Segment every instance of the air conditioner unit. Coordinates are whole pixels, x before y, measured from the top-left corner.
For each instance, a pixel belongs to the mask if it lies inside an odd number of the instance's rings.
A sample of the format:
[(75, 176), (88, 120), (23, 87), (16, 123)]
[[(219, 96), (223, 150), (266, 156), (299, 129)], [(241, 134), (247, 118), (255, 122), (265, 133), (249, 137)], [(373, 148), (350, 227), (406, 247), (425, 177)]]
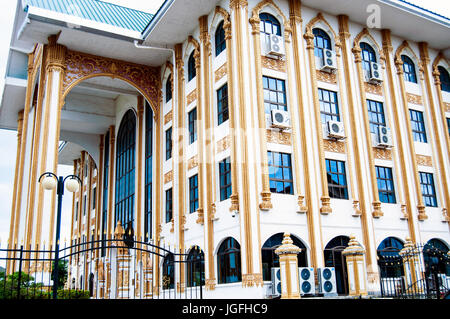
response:
[(323, 268), (319, 268), (317, 269), (318, 277), (319, 293), (326, 295), (337, 295), (336, 281), (335, 268), (333, 267), (327, 267)]
[(281, 129), (285, 129), (290, 128), (290, 117), (288, 112), (281, 110), (272, 110), (271, 113), (271, 118), (272, 122), (271, 125), (272, 127), (276, 127)]
[(327, 129), (328, 137), (339, 139), (341, 139), (345, 138), (345, 135), (344, 126), (342, 122), (332, 120), (328, 120), (330, 121), (327, 121)]
[(378, 84), (378, 83), (382, 82), (381, 72), (381, 68), (379, 64), (375, 62), (371, 62), (371, 68), (369, 78), (369, 82)]
[(298, 268), (299, 276), (299, 287), (300, 293), (301, 295), (314, 294), (315, 292), (315, 283), (314, 272), (314, 268), (310, 267), (300, 267)]
[(272, 295), (281, 295), (282, 291), (281, 284), (281, 274), (279, 266), (278, 268), (274, 267), (275, 268), (271, 268), (271, 272), (272, 290)]
[(323, 59), (321, 63), (322, 63), (320, 70), (323, 71), (331, 73), (332, 72), (336, 71), (337, 68), (336, 55), (334, 51), (326, 49), (324, 49), (324, 55)]
[(285, 54), (284, 42), (283, 37), (275, 35), (270, 35), (269, 42), (268, 40), (267, 46), (267, 50), (266, 55), (271, 55), (284, 56)]
[(384, 126), (378, 126), (378, 132), (377, 147), (381, 147), (384, 148), (388, 147), (392, 147), (392, 141), (390, 129)]

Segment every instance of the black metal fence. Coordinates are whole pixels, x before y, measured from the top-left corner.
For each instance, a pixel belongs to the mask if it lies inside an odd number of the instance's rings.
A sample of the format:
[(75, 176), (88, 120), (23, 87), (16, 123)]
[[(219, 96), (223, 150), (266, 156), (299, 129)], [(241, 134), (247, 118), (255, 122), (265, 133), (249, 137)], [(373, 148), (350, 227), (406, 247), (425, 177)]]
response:
[[(79, 298), (84, 299), (90, 298), (99, 299), (176, 299), (180, 298), (193, 299), (203, 299), (204, 271), (203, 253), (196, 247), (183, 251), (177, 251), (169, 246), (157, 246), (152, 243), (134, 240), (128, 241), (113, 239), (106, 239), (77, 243), (59, 249), (57, 262), (55, 259), (55, 250), (51, 247), (26, 247), (22, 245), (12, 247), (0, 248), (0, 299), (75, 299)], [(186, 279), (180, 284), (180, 278)]]
[(407, 299), (440, 299), (449, 294), (450, 288), (450, 259), (448, 253), (429, 244), (424, 245), (418, 244), (406, 249), (400, 250), (391, 248), (378, 251), (378, 263), (380, 271), (381, 296), (384, 297)]

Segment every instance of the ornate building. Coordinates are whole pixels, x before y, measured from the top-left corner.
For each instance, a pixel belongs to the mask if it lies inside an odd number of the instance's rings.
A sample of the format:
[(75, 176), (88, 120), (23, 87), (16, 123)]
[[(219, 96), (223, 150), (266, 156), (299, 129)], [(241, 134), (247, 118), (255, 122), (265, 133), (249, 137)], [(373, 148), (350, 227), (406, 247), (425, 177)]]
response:
[[(364, 279), (369, 294), (379, 294), (382, 277), (377, 260), (384, 248), (397, 248), (397, 253), (408, 243), (434, 243), (447, 253), (450, 246), (449, 220), (450, 140), (449, 20), (401, 1), (378, 1), (374, 12), (380, 14), (382, 24), (373, 29), (368, 25), (370, 1), (284, 0), (200, 0), (190, 1), (166, 0), (155, 16), (93, 0), (18, 1), (9, 59), (5, 92), (0, 110), (0, 127), (18, 130), (18, 152), (11, 216), (10, 243), (36, 244), (53, 241), (55, 234), (56, 192), (46, 192), (37, 181), (42, 173), (56, 170), (58, 163), (73, 165), (75, 174), (82, 179), (82, 188), (74, 194), (70, 241), (76, 243), (113, 238), (118, 223), (140, 240), (157, 244), (168, 243), (183, 252), (197, 246), (205, 258), (203, 273), (207, 297), (267, 298), (271, 281), (270, 268), (277, 264), (274, 251), (282, 242), (282, 233), (289, 232), (301, 252), (297, 259), (301, 267), (335, 267), (338, 294), (349, 294), (348, 274), (342, 254), (352, 237), (363, 247)], [(86, 287), (89, 274), (87, 264), (96, 259), (108, 264), (108, 251), (101, 251), (92, 258), (71, 265), (76, 285)], [(190, 271), (182, 268), (173, 274), (154, 266), (154, 278), (169, 274), (178, 289), (185, 286)], [(157, 265), (165, 263), (164, 258), (156, 258)]]

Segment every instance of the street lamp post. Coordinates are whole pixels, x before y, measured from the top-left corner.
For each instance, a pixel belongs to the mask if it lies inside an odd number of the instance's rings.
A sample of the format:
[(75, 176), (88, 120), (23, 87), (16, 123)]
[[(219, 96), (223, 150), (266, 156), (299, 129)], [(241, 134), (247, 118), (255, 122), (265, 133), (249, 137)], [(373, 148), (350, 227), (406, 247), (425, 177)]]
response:
[(44, 172), (39, 178), (38, 182), (41, 183), (42, 178), (42, 186), (47, 190), (54, 190), (56, 186), (58, 199), (57, 216), (56, 226), (55, 247), (54, 269), (53, 288), (53, 299), (57, 299), (58, 279), (59, 265), (59, 244), (60, 236), (61, 220), (62, 198), (64, 194), (64, 186), (68, 178), (66, 186), (67, 190), (74, 193), (78, 190), (81, 183), (82, 183), (79, 177), (75, 175), (69, 175), (64, 178), (62, 176), (58, 177), (54, 173), (48, 172)]

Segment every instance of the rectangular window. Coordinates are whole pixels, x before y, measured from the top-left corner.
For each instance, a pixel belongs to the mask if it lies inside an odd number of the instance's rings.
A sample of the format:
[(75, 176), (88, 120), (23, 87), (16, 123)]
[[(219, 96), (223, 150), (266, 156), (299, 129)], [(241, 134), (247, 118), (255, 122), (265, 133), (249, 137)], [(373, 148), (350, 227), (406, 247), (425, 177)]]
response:
[(263, 76), (263, 82), (265, 113), (267, 114), (271, 114), (271, 110), (280, 110), (287, 111), (286, 92), (285, 85), (285, 81), (269, 77)]
[(199, 206), (198, 195), (198, 175), (195, 175), (189, 178), (189, 213), (193, 213), (197, 210)]
[(345, 162), (336, 160), (332, 160), (326, 159), (326, 165), (328, 184), (328, 189), (330, 198), (344, 199), (348, 199), (348, 191), (347, 186), (345, 166)]
[(173, 211), (172, 192), (172, 188), (171, 188), (165, 191), (165, 205), (166, 219), (166, 223), (170, 222), (172, 220), (173, 216)]
[(191, 144), (197, 140), (197, 112), (195, 107), (193, 110), (188, 113), (188, 122), (189, 134), (189, 138), (190, 144)]
[(384, 203), (396, 203), (396, 200), (394, 186), (393, 177), (391, 168), (387, 167), (376, 166), (376, 172), (378, 188), (379, 196), (380, 201)]
[(228, 199), (231, 195), (232, 190), (231, 179), (231, 166), (230, 159), (229, 157), (219, 162), (219, 168), (220, 190), (220, 201), (222, 201)]
[(419, 142), (427, 143), (427, 139), (426, 134), (424, 121), (423, 114), (422, 112), (410, 109), (410, 114), (412, 130), (414, 141)]
[(228, 93), (227, 84), (226, 84), (220, 88), (217, 92), (217, 97), (218, 117), (218, 126), (229, 119), (228, 102)]
[(274, 152), (269, 151), (268, 154), (269, 178), (271, 192), (276, 193), (289, 194), (293, 194), (293, 184), (292, 169), (291, 156), (290, 154)]
[(437, 201), (435, 189), (434, 182), (433, 174), (431, 173), (419, 172), (420, 177), (420, 181), (422, 193), (423, 198), (425, 206), (433, 207), (437, 207)]
[(88, 196), (84, 195), (83, 200), (83, 216), (85, 216), (87, 207), (87, 197)]
[(450, 137), (450, 118), (447, 118), (448, 133)]
[(165, 134), (166, 152), (166, 160), (169, 160), (172, 156), (172, 128), (170, 128), (166, 130)]
[(96, 205), (96, 201), (97, 189), (98, 188), (94, 187), (92, 193), (92, 208), (95, 209)]
[(371, 133), (373, 133), (377, 134), (378, 132), (378, 127), (382, 126), (386, 126), (386, 124), (384, 112), (383, 103), (381, 102), (371, 100), (367, 100), (368, 111), (370, 128)]
[(330, 91), (323, 89), (319, 89), (319, 100), (321, 116), (321, 120), (324, 125), (331, 120), (336, 121), (340, 121), (339, 109), (337, 97), (337, 92)]

